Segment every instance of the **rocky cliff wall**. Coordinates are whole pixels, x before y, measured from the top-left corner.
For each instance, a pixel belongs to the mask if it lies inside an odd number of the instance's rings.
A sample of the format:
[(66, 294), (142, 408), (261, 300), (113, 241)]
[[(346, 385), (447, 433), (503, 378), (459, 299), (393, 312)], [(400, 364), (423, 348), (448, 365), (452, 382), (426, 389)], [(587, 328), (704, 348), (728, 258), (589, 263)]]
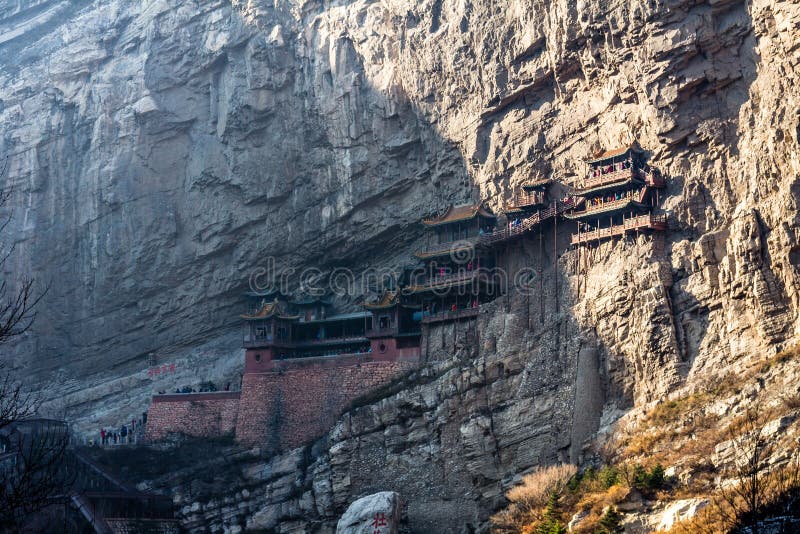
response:
[[(319, 463), (320, 484), (336, 484), (329, 509), (411, 471), (423, 482), (398, 489), (418, 499), (442, 499), (439, 507), (474, 525), (493, 505), (505, 478), (537, 463), (580, 450), (581, 436), (635, 405), (655, 399), (685, 382), (736, 367), (754, 354), (774, 352), (797, 335), (800, 300), (798, 223), (800, 14), (796, 2), (696, 0), (511, 2), (503, 5), (487, 1), (173, 2), (5, 2), (0, 27), (2, 148), (11, 156), (7, 183), (15, 185), (15, 212), (8, 234), (17, 249), (8, 273), (30, 272), (52, 283), (35, 332), (18, 348), (18, 362), (39, 378), (51, 376), (69, 411), (85, 424), (96, 405), (113, 406), (123, 388), (128, 402), (144, 404), (152, 384), (140, 377), (150, 350), (213, 372), (239, 365), (239, 355), (187, 349), (230, 330), (249, 271), (273, 254), (282, 265), (363, 266), (404, 262), (420, 229), (413, 223), (426, 210), (477, 193), (497, 208), (517, 184), (539, 171), (574, 184), (589, 153), (638, 140), (669, 181), (664, 203), (671, 230), (664, 238), (618, 241), (567, 252), (568, 228), (562, 227), (540, 257), (535, 243), (519, 257), (544, 263), (541, 297), (509, 299), (490, 312), (497, 336), (484, 329), (479, 355), (433, 381), (347, 416), (332, 438), (331, 467)], [(584, 380), (602, 385), (603, 395), (576, 396), (571, 389)], [(605, 412), (574, 416), (577, 402), (591, 406), (604, 397)], [(378, 479), (366, 480), (381, 458), (392, 458)], [(600, 376), (577, 375), (593, 357)], [(418, 474), (421, 459), (442, 469)], [(504, 329), (515, 329), (514, 343), (502, 343)], [(409, 417), (398, 417), (396, 402), (409, 406)], [(368, 413), (370, 422), (347, 427)]]

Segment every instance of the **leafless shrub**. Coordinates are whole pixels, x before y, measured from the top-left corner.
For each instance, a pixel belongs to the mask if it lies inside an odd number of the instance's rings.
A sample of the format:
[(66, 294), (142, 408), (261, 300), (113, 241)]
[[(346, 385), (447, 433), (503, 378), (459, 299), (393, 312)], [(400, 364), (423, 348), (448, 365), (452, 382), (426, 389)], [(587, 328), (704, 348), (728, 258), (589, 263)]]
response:
[[(0, 437), (3, 447), (0, 456), (0, 532), (16, 532), (23, 528), (27, 520), (60, 500), (66, 499), (70, 485), (66, 457), (69, 435), (65, 424), (55, 421), (31, 419), (38, 407), (39, 399), (24, 389), (9, 368), (8, 351), (0, 351)], [(19, 281), (0, 280), (0, 346), (28, 331), (36, 316), (35, 308), (43, 295), (34, 293), (34, 279), (23, 277)], [(11, 195), (11, 189), (0, 190), (0, 207), (5, 206)], [(0, 268), (7, 261), (12, 251), (13, 247), (0, 255)], [(0, 234), (7, 228), (11, 218), (10, 213), (0, 224)], [(9, 164), (7, 158), (0, 172), (0, 178), (4, 177)]]
[(559, 495), (563, 493), (567, 484), (577, 473), (576, 466), (569, 464), (559, 464), (551, 466), (540, 467), (524, 477), (521, 484), (508, 491), (506, 496), (511, 503), (509, 507), (492, 518), (495, 528), (500, 531), (518, 532), (521, 526), (528, 523), (542, 520), (548, 502), (553, 495)]

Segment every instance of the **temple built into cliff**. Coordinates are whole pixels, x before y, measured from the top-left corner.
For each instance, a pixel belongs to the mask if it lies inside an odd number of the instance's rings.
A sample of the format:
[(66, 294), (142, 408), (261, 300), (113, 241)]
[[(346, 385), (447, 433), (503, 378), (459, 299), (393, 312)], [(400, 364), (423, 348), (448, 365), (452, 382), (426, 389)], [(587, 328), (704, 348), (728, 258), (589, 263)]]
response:
[(422, 310), (418, 316), (423, 324), (457, 320), (476, 316), (479, 304), (498, 296), (495, 281), (485, 273), (495, 267), (491, 249), (480, 240), (483, 236), (491, 233), (496, 225), (496, 216), (479, 203), (450, 207), (444, 214), (422, 221), (428, 230), (426, 248), (415, 253), (416, 257), (423, 262), (423, 267), (413, 272), (411, 283), (402, 289), (405, 298), (419, 306)]
[(589, 168), (579, 187), (573, 190), (551, 178), (539, 177), (522, 185), (499, 217), (481, 203), (456, 205), (421, 221), (425, 231), (425, 245), (413, 254), (417, 264), (397, 287), (385, 288), (377, 295), (364, 300), (359, 310), (335, 310), (331, 300), (316, 295), (293, 299), (278, 292), (248, 293), (250, 311), (242, 316), (245, 326), (243, 341), (245, 353), (241, 392), (154, 395), (147, 426), (147, 438), (159, 439), (172, 431), (204, 436), (231, 433), (246, 443), (272, 443), (276, 448), (297, 446), (322, 435), (354, 400), (442, 353), (451, 356), (461, 348), (478, 346), (477, 318), (481, 306), (510, 290), (495, 275), (504, 255), (512, 253), (507, 245), (538, 229), (540, 257), (543, 225), (552, 223), (554, 248), (558, 246), (557, 231), (559, 222), (577, 225), (569, 243), (573, 246), (585, 246), (616, 237), (666, 230), (666, 215), (657, 209), (665, 182), (661, 175), (645, 163), (644, 153), (636, 143), (625, 147), (597, 154), (586, 162)]
[(654, 170), (644, 165), (642, 150), (635, 144), (627, 147), (602, 153), (587, 161), (589, 169), (581, 187), (575, 191), (575, 196), (580, 199), (575, 209), (565, 216), (569, 219), (577, 221), (577, 232), (571, 235), (571, 244), (576, 245), (644, 231), (662, 231), (666, 229), (666, 215), (656, 212), (659, 199), (659, 190), (665, 187), (664, 179)]

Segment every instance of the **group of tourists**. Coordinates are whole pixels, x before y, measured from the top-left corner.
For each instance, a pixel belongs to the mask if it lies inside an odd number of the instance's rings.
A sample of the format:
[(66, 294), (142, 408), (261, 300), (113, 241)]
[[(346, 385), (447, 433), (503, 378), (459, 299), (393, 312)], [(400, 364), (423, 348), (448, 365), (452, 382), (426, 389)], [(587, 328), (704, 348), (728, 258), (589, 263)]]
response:
[[(216, 385), (210, 381), (199, 384), (197, 388), (190, 386), (177, 387), (174, 391), (174, 394), (185, 394), (196, 393), (215, 392), (219, 391)], [(231, 391), (231, 383), (227, 382), (224, 387), (224, 391)], [(158, 394), (162, 395), (167, 393), (166, 390), (159, 390)]]
[(598, 177), (607, 174), (631, 168), (633, 164), (632, 160), (630, 158), (624, 161), (607, 165), (600, 166), (594, 169), (591, 173), (591, 177)]
[(588, 199), (589, 205), (592, 206), (600, 206), (606, 203), (632, 198), (637, 191), (630, 190), (628, 191), (618, 191), (602, 196), (595, 197)]
[(115, 429), (102, 427), (99, 432), (100, 436), (99, 446), (108, 446), (129, 444), (133, 444), (137, 442), (137, 433), (143, 429), (147, 419), (147, 414), (145, 411), (140, 419), (132, 419), (130, 423), (126, 423)]

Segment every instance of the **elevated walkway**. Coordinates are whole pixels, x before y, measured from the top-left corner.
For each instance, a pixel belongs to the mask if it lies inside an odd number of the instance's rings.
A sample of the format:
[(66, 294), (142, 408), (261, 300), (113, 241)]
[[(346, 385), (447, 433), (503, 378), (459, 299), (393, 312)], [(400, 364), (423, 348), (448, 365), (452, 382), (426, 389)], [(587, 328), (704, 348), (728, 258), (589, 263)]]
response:
[(615, 225), (605, 228), (598, 228), (589, 231), (572, 234), (571, 239), (571, 244), (574, 245), (599, 241), (610, 238), (642, 231), (663, 231), (667, 229), (667, 219), (666, 214), (646, 214), (623, 220), (623, 224)]
[(487, 245), (492, 245), (513, 239), (522, 235), (536, 227), (570, 210), (574, 209), (577, 205), (577, 201), (573, 197), (566, 200), (554, 202), (546, 209), (538, 211), (530, 216), (523, 219), (518, 225), (500, 230), (480, 236), (480, 244)]

